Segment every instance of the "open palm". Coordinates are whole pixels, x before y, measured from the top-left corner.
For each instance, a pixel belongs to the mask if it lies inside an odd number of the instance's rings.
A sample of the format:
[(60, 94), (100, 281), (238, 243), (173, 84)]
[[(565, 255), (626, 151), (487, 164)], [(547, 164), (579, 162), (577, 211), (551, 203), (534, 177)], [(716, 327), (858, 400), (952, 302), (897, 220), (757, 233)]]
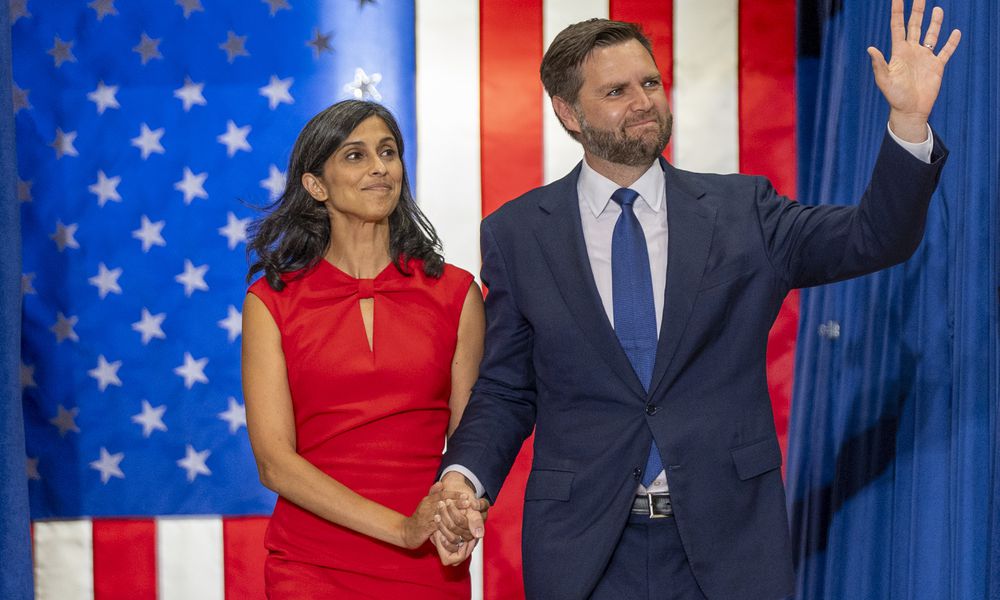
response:
[(959, 44), (962, 35), (957, 29), (952, 31), (945, 44), (937, 54), (933, 52), (937, 45), (944, 14), (940, 6), (933, 9), (930, 23), (922, 45), (920, 41), (925, 5), (925, 0), (914, 0), (908, 23), (904, 26), (903, 0), (892, 0), (891, 17), (891, 58), (887, 63), (882, 53), (874, 47), (868, 48), (876, 82), (892, 109), (909, 117), (926, 119), (932, 109), (940, 89), (945, 66)]

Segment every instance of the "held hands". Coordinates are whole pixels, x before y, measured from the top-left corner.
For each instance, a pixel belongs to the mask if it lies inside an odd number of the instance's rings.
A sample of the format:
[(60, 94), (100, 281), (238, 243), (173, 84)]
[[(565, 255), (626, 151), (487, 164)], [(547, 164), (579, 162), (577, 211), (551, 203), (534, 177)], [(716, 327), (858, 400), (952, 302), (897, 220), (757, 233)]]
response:
[(412, 515), (403, 519), (400, 535), (402, 547), (413, 549), (417, 548), (427, 541), (430, 536), (438, 530), (438, 517), (437, 513), (439, 504), (450, 503), (456, 506), (468, 507), (472, 504), (467, 500), (462, 499), (463, 493), (459, 491), (448, 491), (442, 482), (437, 482), (430, 489), (427, 496), (422, 500)]
[(925, 0), (914, 0), (908, 24), (904, 26), (903, 0), (892, 0), (891, 17), (891, 59), (887, 63), (882, 53), (874, 47), (868, 48), (876, 83), (891, 107), (890, 126), (895, 134), (905, 140), (918, 143), (926, 140), (926, 122), (939, 92), (945, 66), (959, 44), (961, 33), (957, 29), (952, 31), (945, 44), (935, 56), (934, 50), (939, 40), (944, 12), (939, 6), (933, 9), (930, 23), (921, 45), (920, 39), (925, 5)]
[(489, 505), (488, 500), (475, 498), (475, 492), (464, 476), (456, 472), (448, 472), (443, 478), (441, 483), (446, 491), (458, 493), (460, 497), (457, 501), (448, 497), (438, 502), (435, 518), (438, 528), (430, 538), (437, 549), (442, 563), (446, 565), (454, 565), (462, 563), (469, 557), (484, 533), (484, 522), (487, 516)]

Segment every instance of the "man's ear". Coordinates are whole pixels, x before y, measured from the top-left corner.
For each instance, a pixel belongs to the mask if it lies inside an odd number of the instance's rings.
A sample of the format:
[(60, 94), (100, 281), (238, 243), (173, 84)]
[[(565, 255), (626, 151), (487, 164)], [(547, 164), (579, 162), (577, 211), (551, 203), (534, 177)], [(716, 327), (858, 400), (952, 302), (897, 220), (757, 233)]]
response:
[(306, 191), (317, 201), (324, 202), (328, 199), (328, 195), (324, 185), (316, 176), (311, 173), (305, 173), (302, 177), (302, 184)]
[(564, 127), (570, 131), (577, 133), (581, 133), (581, 127), (574, 108), (562, 98), (554, 95), (551, 99), (553, 108), (557, 116), (560, 120)]

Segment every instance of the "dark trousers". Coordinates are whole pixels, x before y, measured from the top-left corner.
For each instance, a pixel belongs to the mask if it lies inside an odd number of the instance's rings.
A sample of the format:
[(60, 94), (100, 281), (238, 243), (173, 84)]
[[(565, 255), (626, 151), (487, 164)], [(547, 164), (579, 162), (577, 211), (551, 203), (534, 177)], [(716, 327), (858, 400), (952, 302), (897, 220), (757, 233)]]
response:
[(706, 600), (693, 575), (682, 547), (675, 520), (671, 518), (651, 519), (644, 515), (631, 515), (623, 534), (597, 587), (591, 596), (592, 600)]

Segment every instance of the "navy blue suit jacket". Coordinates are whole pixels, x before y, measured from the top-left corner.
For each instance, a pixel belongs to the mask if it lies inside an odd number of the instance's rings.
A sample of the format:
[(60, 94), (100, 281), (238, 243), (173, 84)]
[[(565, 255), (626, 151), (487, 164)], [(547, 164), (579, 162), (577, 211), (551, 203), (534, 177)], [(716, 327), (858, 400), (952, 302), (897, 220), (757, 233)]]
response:
[(947, 152), (938, 140), (930, 165), (921, 162), (886, 136), (867, 191), (857, 206), (805, 206), (778, 195), (764, 177), (688, 173), (662, 162), (666, 180), (668, 262), (662, 325), (650, 392), (643, 389), (617, 339), (599, 297), (587, 258), (576, 190), (579, 167), (565, 177), (506, 204), (481, 223), (482, 281), (488, 286), (486, 350), (472, 397), (441, 464), (463, 464), (479, 477), (489, 498), (495, 499), (523, 441), (535, 427), (534, 460), (526, 489), (523, 522), (523, 563), (526, 597), (549, 600), (586, 598), (596, 585), (625, 525), (653, 435), (662, 453), (680, 534), (695, 577), (708, 598), (775, 599), (793, 592), (793, 573), (779, 450), (766, 381), (765, 352), (768, 332), (788, 291), (865, 274), (906, 260), (921, 242), (927, 208)]

